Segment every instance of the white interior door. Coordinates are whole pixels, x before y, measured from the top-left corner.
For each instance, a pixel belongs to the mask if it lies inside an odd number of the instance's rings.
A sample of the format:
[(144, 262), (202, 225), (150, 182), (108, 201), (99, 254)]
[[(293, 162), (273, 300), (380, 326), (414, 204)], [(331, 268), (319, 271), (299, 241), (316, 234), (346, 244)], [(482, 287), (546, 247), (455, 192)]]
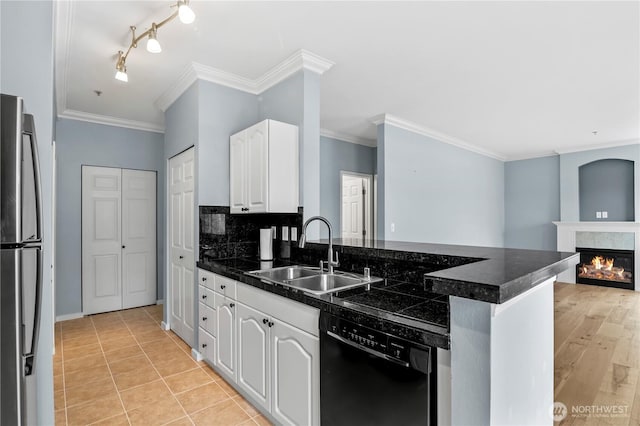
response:
[(168, 214), (169, 226), (169, 258), (170, 262), (169, 285), (170, 309), (171, 316), (170, 326), (184, 341), (193, 347), (195, 318), (194, 309), (194, 298), (195, 286), (194, 273), (195, 265), (194, 252), (195, 248), (194, 239), (194, 190), (195, 186), (194, 153), (194, 147), (170, 159), (169, 164), (169, 210)]
[(156, 259), (156, 172), (122, 169), (122, 261), (123, 309), (148, 305), (156, 303), (157, 278)]
[(342, 238), (364, 238), (364, 187), (362, 178), (344, 175), (342, 181)]
[(113, 168), (82, 166), (82, 267), (83, 311), (85, 315), (101, 312), (117, 310), (122, 308), (121, 261), (122, 256), (121, 241), (121, 170)]

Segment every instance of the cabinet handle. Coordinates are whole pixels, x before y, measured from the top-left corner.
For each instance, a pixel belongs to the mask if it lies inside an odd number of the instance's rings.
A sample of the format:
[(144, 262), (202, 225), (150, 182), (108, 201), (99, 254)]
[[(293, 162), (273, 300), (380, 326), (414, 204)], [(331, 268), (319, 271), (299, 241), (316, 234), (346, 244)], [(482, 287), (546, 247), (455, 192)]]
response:
[(241, 211), (249, 211), (249, 208), (241, 208)]
[(202, 277), (202, 280), (203, 282), (207, 280), (206, 277)]
[(226, 287), (226, 285), (220, 285), (220, 287), (223, 291)]
[(274, 323), (270, 321), (269, 323), (268, 321), (268, 327), (272, 327), (274, 324)]
[(122, 245), (122, 249), (125, 249), (127, 247), (124, 245)]
[(202, 298), (203, 300), (207, 298), (207, 295), (202, 295)]
[(207, 321), (208, 318), (206, 317), (202, 317), (203, 322), (204, 321)]
[(180, 254), (179, 259), (183, 259), (184, 257), (185, 256), (181, 255)]
[(202, 348), (206, 348), (207, 346), (206, 342), (205, 344), (204, 342), (202, 345)]
[(230, 308), (234, 308), (235, 304), (236, 303), (230, 303), (229, 307), (230, 305)]
[(266, 318), (265, 318), (262, 320), (263, 324), (267, 324), (268, 323), (268, 319)]

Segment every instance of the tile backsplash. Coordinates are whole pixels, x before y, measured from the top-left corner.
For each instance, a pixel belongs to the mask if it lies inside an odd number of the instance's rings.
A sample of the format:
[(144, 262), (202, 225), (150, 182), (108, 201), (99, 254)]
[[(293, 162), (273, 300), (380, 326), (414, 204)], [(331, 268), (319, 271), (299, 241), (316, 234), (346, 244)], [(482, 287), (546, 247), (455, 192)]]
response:
[(297, 213), (229, 214), (231, 209), (227, 206), (199, 206), (199, 256), (200, 260), (246, 257), (251, 258), (259, 258), (259, 239), (260, 229), (275, 226), (277, 230), (273, 246), (273, 253), (275, 258), (287, 258), (290, 251), (290, 241), (283, 241), (283, 227), (285, 227), (290, 235), (290, 228), (296, 228), (296, 234), (299, 235), (302, 224), (302, 207), (299, 208)]

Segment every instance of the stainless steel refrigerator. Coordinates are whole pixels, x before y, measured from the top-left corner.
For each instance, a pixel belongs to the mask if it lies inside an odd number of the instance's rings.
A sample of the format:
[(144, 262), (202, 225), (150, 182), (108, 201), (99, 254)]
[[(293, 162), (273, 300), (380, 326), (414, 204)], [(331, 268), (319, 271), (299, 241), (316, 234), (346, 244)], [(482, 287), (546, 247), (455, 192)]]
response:
[(0, 211), (1, 221), (0, 244), (0, 338), (0, 425), (36, 425), (35, 362), (37, 348), (42, 288), (42, 210), (39, 168), (33, 117), (24, 112), (23, 98), (1, 94), (0, 117), (1, 138), (0, 153)]

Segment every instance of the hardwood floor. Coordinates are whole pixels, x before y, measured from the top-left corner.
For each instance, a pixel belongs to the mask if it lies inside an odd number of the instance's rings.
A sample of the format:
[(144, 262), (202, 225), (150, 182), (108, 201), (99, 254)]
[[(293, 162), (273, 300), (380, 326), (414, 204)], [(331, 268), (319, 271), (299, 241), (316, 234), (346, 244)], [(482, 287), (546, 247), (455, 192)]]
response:
[(555, 333), (554, 400), (567, 406), (567, 417), (558, 424), (565, 425), (640, 425), (640, 292), (584, 285), (556, 283), (554, 289)]

